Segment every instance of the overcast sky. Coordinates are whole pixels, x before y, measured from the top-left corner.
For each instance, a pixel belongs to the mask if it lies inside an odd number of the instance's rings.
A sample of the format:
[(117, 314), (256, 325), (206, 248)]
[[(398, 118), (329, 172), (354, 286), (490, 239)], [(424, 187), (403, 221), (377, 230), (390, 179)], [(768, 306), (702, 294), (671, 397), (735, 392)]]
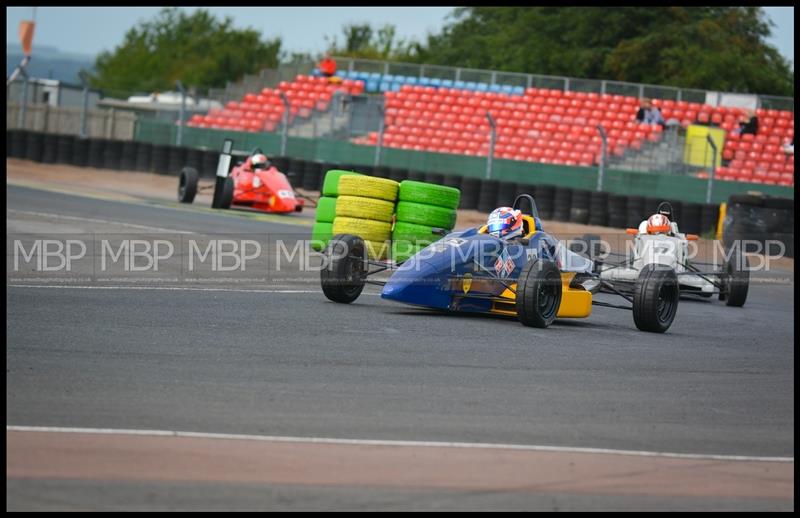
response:
[[(445, 24), (447, 15), (452, 12), (453, 7), (208, 7), (216, 16), (232, 16), (236, 27), (254, 27), (263, 32), (266, 38), (281, 36), (284, 51), (320, 53), (326, 49), (325, 36), (338, 36), (341, 43), (341, 29), (344, 24), (352, 22), (370, 22), (374, 27), (389, 23), (396, 25), (398, 37), (421, 39), (429, 32), (438, 32)], [(151, 18), (162, 8), (154, 7), (41, 7), (36, 12), (35, 44), (53, 46), (62, 51), (94, 55), (103, 50), (111, 50), (122, 42), (125, 32), (138, 21)], [(794, 52), (794, 7), (764, 7), (775, 24), (770, 42), (786, 57), (793, 62)], [(20, 20), (32, 18), (32, 7), (7, 7), (7, 43), (18, 43), (18, 28)], [(181, 8), (192, 12), (197, 8), (183, 7)]]

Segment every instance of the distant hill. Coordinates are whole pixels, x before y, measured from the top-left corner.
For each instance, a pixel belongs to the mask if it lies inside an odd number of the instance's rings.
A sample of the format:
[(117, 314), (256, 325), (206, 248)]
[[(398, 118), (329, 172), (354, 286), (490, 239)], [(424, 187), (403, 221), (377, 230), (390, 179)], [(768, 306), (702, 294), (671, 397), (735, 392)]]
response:
[[(75, 53), (63, 52), (54, 47), (34, 45), (32, 58), (27, 69), (29, 76), (37, 78), (55, 79), (70, 83), (81, 83), (77, 73), (82, 69), (93, 71), (95, 56)], [(21, 45), (14, 43), (7, 43), (7, 78), (24, 56)]]

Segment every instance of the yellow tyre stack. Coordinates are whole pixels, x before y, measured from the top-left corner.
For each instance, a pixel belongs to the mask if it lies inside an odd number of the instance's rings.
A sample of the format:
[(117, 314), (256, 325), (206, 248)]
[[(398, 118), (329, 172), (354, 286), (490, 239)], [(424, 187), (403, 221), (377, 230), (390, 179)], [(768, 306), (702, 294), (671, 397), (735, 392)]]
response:
[(319, 199), (317, 205), (315, 223), (312, 228), (311, 247), (315, 250), (319, 251), (323, 250), (327, 243), (333, 235), (333, 224), (336, 214), (337, 199), (339, 195), (338, 190), (338, 182), (341, 177), (350, 175), (361, 176), (361, 174), (353, 171), (337, 170), (328, 170), (323, 183), (322, 195)]
[(397, 182), (383, 178), (363, 176), (343, 176), (338, 179), (338, 196), (332, 228), (332, 234), (350, 234), (358, 236), (364, 240), (368, 255), (372, 259), (386, 259), (389, 255), (392, 223), (399, 186)]

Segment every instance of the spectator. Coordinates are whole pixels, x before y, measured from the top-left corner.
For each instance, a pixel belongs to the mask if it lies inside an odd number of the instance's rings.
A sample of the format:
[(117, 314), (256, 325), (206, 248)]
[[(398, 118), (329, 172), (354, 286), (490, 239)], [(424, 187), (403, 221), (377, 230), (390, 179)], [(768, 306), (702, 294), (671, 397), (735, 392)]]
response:
[(658, 124), (663, 127), (667, 126), (659, 108), (653, 105), (649, 99), (642, 99), (639, 110), (636, 115), (636, 120), (641, 123), (648, 124)]
[(335, 61), (329, 54), (325, 54), (324, 58), (320, 62), (318, 65), (321, 74), (325, 77), (329, 78), (334, 76), (336, 72), (337, 65)]
[(782, 147), (782, 150), (786, 155), (788, 159), (789, 156), (793, 156), (794, 141), (794, 137), (792, 137), (791, 141), (785, 143)]
[(733, 133), (742, 135), (750, 133), (748, 134), (756, 135), (758, 131), (758, 118), (752, 110), (748, 110), (747, 114), (742, 115), (740, 118), (739, 127), (733, 130)]
[(644, 123), (645, 116), (646, 112), (650, 109), (651, 105), (651, 101), (646, 98), (640, 99), (640, 107), (636, 115), (636, 121), (640, 123)]

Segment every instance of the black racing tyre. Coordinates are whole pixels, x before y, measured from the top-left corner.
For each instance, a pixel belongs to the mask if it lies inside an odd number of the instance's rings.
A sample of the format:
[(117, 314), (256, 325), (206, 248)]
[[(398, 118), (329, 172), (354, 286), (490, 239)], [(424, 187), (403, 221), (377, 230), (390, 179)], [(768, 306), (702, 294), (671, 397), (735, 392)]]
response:
[(322, 166), (321, 162), (309, 161), (304, 162), (303, 175), (303, 179), (302, 188), (308, 191), (320, 191), (323, 178)]
[(482, 212), (488, 213), (497, 208), (497, 199), (498, 201), (500, 182), (497, 180), (481, 180), (478, 189), (478, 198), (477, 209)]
[(408, 178), (406, 179), (419, 182), (425, 182), (425, 179), (426, 173), (422, 171), (414, 170), (409, 170), (408, 173)]
[(459, 207), (461, 209), (470, 210), (474, 210), (478, 208), (479, 203), (481, 180), (476, 178), (463, 177), (461, 184), (461, 199)]
[(122, 145), (122, 141), (116, 140), (107, 140), (103, 152), (103, 168), (113, 170), (117, 170), (121, 169)]
[(463, 181), (463, 177), (456, 175), (450, 174), (444, 175), (442, 184), (446, 186), (461, 190), (462, 185)]
[(104, 168), (104, 154), (107, 140), (100, 138), (91, 138), (89, 140), (88, 163), (89, 167), (96, 168)]
[(425, 173), (424, 180), (425, 183), (441, 185), (444, 181), (444, 175), (440, 173)]
[(513, 182), (500, 182), (498, 189), (497, 199), (495, 203), (496, 207), (507, 206), (512, 206), (516, 198), (518, 190), (518, 184)]
[(725, 301), (727, 306), (742, 307), (746, 301), (749, 289), (749, 261), (745, 255), (741, 253), (740, 249), (736, 247), (723, 266), (725, 273), (722, 277), (723, 288), (720, 292), (719, 299)]
[(373, 168), (373, 176), (377, 176), (375, 177), (390, 179), (391, 172), (389, 166), (377, 166)]
[(397, 168), (390, 168), (388, 178), (397, 182), (401, 182), (409, 178), (409, 172), (407, 169)]
[(518, 280), (516, 298), (516, 307), (519, 321), (525, 326), (541, 328), (547, 328), (555, 319), (561, 302), (562, 292), (562, 286), (560, 273), (554, 262), (541, 260), (531, 260), (524, 266)]
[(563, 187), (556, 187), (554, 193), (552, 215), (552, 219), (565, 222), (570, 220), (571, 210), (572, 189)]
[(794, 211), (794, 200), (789, 198), (783, 198), (769, 197), (764, 199), (764, 205), (766, 208), (782, 210)]
[(42, 158), (44, 142), (44, 134), (40, 132), (29, 131), (26, 135), (25, 155), (24, 158), (38, 162), (42, 162)]
[(281, 171), (285, 173), (290, 177), (292, 185), (305, 189), (304, 180), (305, 182), (305, 160), (292, 158), (288, 158), (288, 162), (287, 171)]
[(589, 223), (589, 219), (590, 215), (589, 210), (590, 209), (578, 207), (571, 207), (570, 212), (569, 221), (574, 223), (585, 224)]
[(225, 209), (229, 209), (232, 203), (234, 191), (234, 182), (233, 178), (229, 176), (225, 180), (221, 194), (220, 199), (220, 208)]
[[(132, 171), (136, 170), (136, 165), (138, 142), (133, 140), (123, 141), (120, 164), (120, 169), (126, 171)], [(187, 165), (200, 169), (200, 166), (187, 163)]]
[(678, 222), (680, 231), (684, 233), (696, 234), (700, 234), (702, 230), (701, 212), (702, 206), (698, 203), (684, 203), (682, 210), (681, 218)]
[[(203, 163), (203, 159), (204, 151), (200, 149), (196, 148), (188, 148), (186, 152), (185, 166), (195, 168), (198, 172), (202, 169)], [(125, 155), (124, 148), (123, 150), (123, 160)]]
[(181, 171), (179, 180), (178, 193), (178, 200), (182, 203), (192, 203), (196, 195), (199, 175), (196, 169), (192, 167), (184, 167)]
[(230, 176), (225, 178), (217, 176), (215, 180), (215, 186), (212, 201), (212, 208), (223, 209), (229, 209), (232, 202), (234, 186), (233, 180)]
[(136, 171), (145, 172), (149, 172), (151, 169), (151, 161), (153, 149), (153, 144), (148, 142), (138, 142), (134, 166)]
[(63, 164), (71, 164), (73, 160), (75, 141), (76, 137), (72, 135), (60, 135), (57, 144), (57, 151), (56, 162)]
[(151, 172), (158, 174), (166, 175), (169, 171), (169, 162), (170, 146), (166, 145), (154, 144), (151, 150), (151, 159), (150, 164)]
[(9, 133), (12, 133), (11, 138), (11, 147), (9, 156), (20, 159), (25, 158), (26, 154), (27, 136), (28, 130), (10, 130)]
[(177, 175), (182, 168), (186, 166), (187, 148), (179, 146), (170, 146), (167, 156), (167, 164), (168, 174)]
[(741, 205), (754, 206), (760, 207), (764, 205), (765, 200), (764, 196), (755, 194), (734, 194), (730, 195), (728, 203), (729, 206), (737, 204)]
[(87, 139), (78, 137), (75, 141), (74, 146), (71, 165), (79, 167), (86, 167), (89, 162), (90, 139)]
[(43, 145), (41, 162), (49, 164), (57, 162), (57, 157), (58, 134), (46, 133), (43, 137)]
[(633, 315), (635, 324), (638, 329), (646, 332), (663, 333), (670, 327), (676, 314), (680, 294), (677, 276), (674, 270), (664, 265), (656, 264), (647, 264), (640, 272), (634, 286), (633, 299)]
[(364, 240), (360, 237), (348, 234), (336, 234), (329, 242), (324, 252), (326, 256), (326, 262), (320, 273), (322, 291), (329, 300), (339, 303), (350, 303), (356, 300), (361, 293), (365, 285), (366, 269), (366, 250)]

